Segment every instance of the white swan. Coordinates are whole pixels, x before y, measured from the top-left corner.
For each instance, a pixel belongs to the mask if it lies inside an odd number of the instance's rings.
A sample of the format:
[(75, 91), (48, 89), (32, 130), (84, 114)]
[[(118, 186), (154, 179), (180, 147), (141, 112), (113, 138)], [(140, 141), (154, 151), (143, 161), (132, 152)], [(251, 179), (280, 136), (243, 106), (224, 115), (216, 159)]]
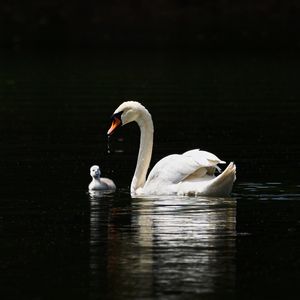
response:
[(154, 130), (151, 116), (147, 109), (138, 102), (129, 101), (123, 103), (117, 108), (112, 117), (112, 125), (106, 134), (111, 135), (115, 129), (122, 125), (135, 121), (139, 125), (141, 134), (139, 152), (135, 171), (130, 188), (132, 196), (147, 195), (185, 195), (222, 196), (228, 196), (231, 192), (233, 184), (236, 178), (236, 168), (235, 164), (231, 162), (221, 174), (215, 177), (215, 169), (220, 170), (217, 165), (225, 162), (216, 157), (214, 154), (196, 149), (188, 151), (180, 155), (178, 154), (169, 155), (159, 161), (153, 168), (146, 179), (147, 172), (151, 159), (153, 143), (153, 134)]
[(116, 188), (115, 184), (114, 183), (111, 179), (101, 177), (100, 179), (101, 173), (100, 169), (98, 165), (95, 165), (90, 168), (90, 174), (93, 179), (92, 180), (88, 187), (90, 191), (91, 190), (115, 190)]

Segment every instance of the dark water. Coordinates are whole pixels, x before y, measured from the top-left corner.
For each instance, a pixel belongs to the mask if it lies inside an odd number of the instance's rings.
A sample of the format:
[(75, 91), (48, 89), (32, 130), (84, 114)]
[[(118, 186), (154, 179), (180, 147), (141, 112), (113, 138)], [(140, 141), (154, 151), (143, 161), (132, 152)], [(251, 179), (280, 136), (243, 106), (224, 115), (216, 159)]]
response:
[[(91, 53), (2, 53), (0, 73), (0, 139), (1, 143), (0, 220), (0, 291), (7, 297), (37, 299), (77, 298), (82, 299), (194, 299), (255, 298), (281, 292), (287, 296), (298, 289), (300, 262), (299, 248), (300, 200), (299, 164), (300, 150), (298, 135), (300, 104), (299, 74), (300, 62), (297, 56), (288, 54), (240, 54), (144, 52), (117, 52)], [(198, 147), (212, 152), (228, 162), (234, 160), (238, 167), (238, 178), (231, 198), (216, 198), (160, 197), (144, 199), (131, 199), (128, 190), (135, 165), (138, 148), (138, 128), (134, 125), (127, 125), (110, 139), (111, 154), (107, 154), (107, 131), (111, 114), (123, 100), (140, 100), (150, 109), (154, 120), (155, 132), (153, 164), (168, 153), (179, 153)], [(103, 175), (114, 179), (118, 187), (117, 193), (88, 195), (89, 167), (96, 163), (100, 164)]]

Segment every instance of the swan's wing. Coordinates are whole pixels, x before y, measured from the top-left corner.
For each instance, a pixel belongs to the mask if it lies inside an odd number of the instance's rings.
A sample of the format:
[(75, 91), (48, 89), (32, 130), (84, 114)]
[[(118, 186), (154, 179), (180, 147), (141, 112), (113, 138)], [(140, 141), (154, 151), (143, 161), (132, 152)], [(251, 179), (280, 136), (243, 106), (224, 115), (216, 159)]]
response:
[(115, 184), (111, 179), (107, 178), (101, 177), (101, 182), (105, 184), (107, 188), (107, 189), (111, 190), (115, 190), (116, 189), (116, 185)]
[(177, 183), (181, 181), (190, 174), (194, 172), (199, 168), (198, 164), (193, 158), (177, 154), (173, 154), (166, 157), (162, 159), (154, 166), (149, 175), (146, 184), (156, 181), (167, 183)]
[[(183, 153), (184, 156), (188, 156), (194, 158), (198, 163), (204, 167), (206, 167), (207, 173), (209, 175), (214, 175), (216, 169), (219, 173), (221, 173), (221, 169), (216, 165), (221, 164), (225, 164), (226, 162), (221, 160), (215, 155), (209, 152), (200, 150), (201, 149), (193, 149)], [(198, 178), (197, 174), (192, 174), (195, 176), (196, 175)]]
[(195, 149), (186, 152), (180, 155), (176, 154), (170, 155), (164, 158), (157, 163), (153, 168), (149, 175), (144, 187), (146, 188), (147, 186), (165, 183), (172, 184), (176, 184), (188, 178), (196, 177), (199, 178), (205, 176), (209, 172), (211, 168), (215, 169), (218, 163), (225, 163), (215, 156), (215, 155), (208, 152)]
[(215, 155), (211, 153), (206, 151), (202, 151), (199, 149), (192, 149), (194, 150), (190, 150), (182, 154), (184, 156), (191, 157), (194, 159), (200, 164), (204, 166), (208, 166), (208, 167), (219, 164), (223, 164), (227, 162), (221, 160)]

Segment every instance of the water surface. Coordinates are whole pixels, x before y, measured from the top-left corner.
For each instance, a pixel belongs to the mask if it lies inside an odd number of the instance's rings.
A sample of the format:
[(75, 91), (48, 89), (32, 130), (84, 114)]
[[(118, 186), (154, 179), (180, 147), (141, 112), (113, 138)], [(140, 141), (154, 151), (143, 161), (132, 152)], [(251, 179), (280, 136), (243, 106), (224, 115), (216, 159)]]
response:
[[(54, 298), (103, 299), (189, 299), (201, 297), (212, 299), (240, 297), (255, 298), (272, 293), (296, 291), (300, 267), (299, 252), (299, 216), (300, 212), (298, 123), (300, 93), (298, 86), (300, 63), (298, 57), (285, 54), (271, 55), (243, 54), (174, 53), (155, 52), (43, 53), (4, 53), (1, 57), (0, 85), (1, 180), (0, 185), (0, 262), (1, 267), (0, 284), (5, 295), (34, 299)], [(138, 148), (138, 127), (132, 124), (120, 129), (111, 139), (108, 154), (106, 134), (112, 113), (122, 100), (137, 100), (143, 102), (152, 113), (155, 129), (154, 151), (151, 166), (166, 154), (183, 152), (197, 147), (212, 152), (228, 162), (234, 160), (238, 167), (238, 178), (231, 198), (179, 197), (159, 197), (131, 199), (128, 190), (135, 165)], [(112, 178), (118, 186), (117, 193), (88, 195), (89, 167), (95, 163), (100, 164), (104, 176)]]

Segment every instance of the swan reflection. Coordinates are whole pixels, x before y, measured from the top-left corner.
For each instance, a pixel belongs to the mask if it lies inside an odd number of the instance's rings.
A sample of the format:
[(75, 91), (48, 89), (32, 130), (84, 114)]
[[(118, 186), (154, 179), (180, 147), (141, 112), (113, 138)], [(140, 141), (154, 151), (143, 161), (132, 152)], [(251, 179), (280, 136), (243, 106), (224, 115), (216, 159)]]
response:
[[(144, 297), (153, 295), (157, 291), (162, 294), (190, 292), (195, 293), (202, 293), (215, 292), (219, 289), (231, 291), (234, 287), (235, 275), (235, 270), (236, 202), (231, 198), (214, 198), (198, 197), (194, 198), (173, 196), (130, 199), (130, 195), (124, 195), (123, 200), (116, 201), (111, 195), (102, 196), (101, 201), (91, 198), (91, 253), (95, 253), (91, 257), (91, 268), (96, 269), (101, 273), (106, 272), (108, 292), (110, 296), (119, 297)], [(92, 251), (95, 244), (103, 245), (96, 252)], [(103, 264), (105, 260), (105, 270)]]

